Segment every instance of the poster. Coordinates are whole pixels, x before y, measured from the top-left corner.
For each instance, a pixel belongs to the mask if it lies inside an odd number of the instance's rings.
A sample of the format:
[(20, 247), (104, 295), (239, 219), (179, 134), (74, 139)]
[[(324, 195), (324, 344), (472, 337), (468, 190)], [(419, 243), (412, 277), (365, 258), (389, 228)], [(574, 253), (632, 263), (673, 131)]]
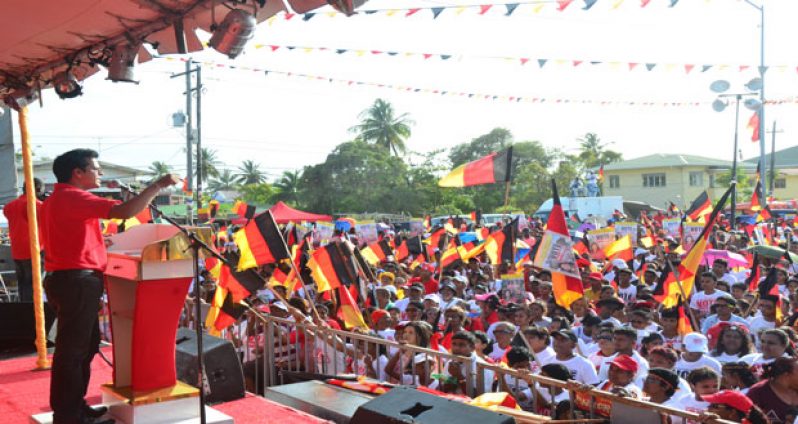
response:
[(615, 240), (615, 229), (611, 227), (601, 229), (588, 231), (587, 236), (589, 244), (588, 249), (591, 258), (596, 259), (604, 259), (604, 248)]
[(578, 270), (573, 250), (573, 243), (569, 236), (547, 231), (542, 238), (534, 261), (534, 265), (540, 268), (546, 269), (554, 273), (558, 273), (579, 278), (581, 277)]
[(502, 299), (511, 302), (519, 304), (524, 304), (526, 299), (524, 280), (524, 273), (518, 273), (516, 274), (505, 274), (501, 275), (502, 285)]
[(680, 236), (680, 230), (681, 220), (678, 218), (671, 218), (662, 220), (662, 226), (667, 235), (675, 238)]
[(686, 251), (684, 252), (689, 252), (692, 247), (702, 231), (705, 225), (701, 223), (684, 223), (684, 234), (682, 242), (682, 248)]
[(616, 238), (620, 239), (628, 234), (631, 238), (632, 244), (637, 246), (638, 236), (638, 224), (635, 222), (616, 222), (614, 225)]

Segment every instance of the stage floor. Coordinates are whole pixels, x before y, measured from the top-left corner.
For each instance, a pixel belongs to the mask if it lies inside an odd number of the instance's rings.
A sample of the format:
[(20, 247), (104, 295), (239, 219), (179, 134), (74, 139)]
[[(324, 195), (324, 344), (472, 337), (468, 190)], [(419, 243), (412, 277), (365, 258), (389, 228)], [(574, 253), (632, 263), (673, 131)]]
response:
[[(0, 361), (0, 422), (19, 424), (28, 423), (31, 415), (49, 411), (49, 393), (50, 371), (34, 371), (36, 356), (25, 356)], [(214, 405), (214, 408), (234, 418), (236, 424), (273, 423), (286, 424), (312, 424), (329, 422), (280, 404), (247, 393), (245, 398), (230, 402)], [(112, 368), (97, 355), (92, 364), (92, 377), (86, 399), (89, 404), (100, 404), (101, 398), (100, 385), (112, 381)], [(103, 348), (104, 353), (110, 358), (112, 354), (111, 348)]]

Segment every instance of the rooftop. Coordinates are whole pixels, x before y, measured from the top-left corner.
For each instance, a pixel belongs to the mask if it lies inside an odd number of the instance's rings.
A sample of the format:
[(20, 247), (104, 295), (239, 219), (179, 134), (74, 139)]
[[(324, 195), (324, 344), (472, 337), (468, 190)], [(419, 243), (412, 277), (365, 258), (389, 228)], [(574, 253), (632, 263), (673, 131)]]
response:
[[(662, 167), (708, 167), (714, 169), (729, 169), (733, 166), (731, 161), (723, 160), (692, 155), (680, 154), (662, 154), (658, 153), (641, 157), (608, 164), (603, 167), (605, 171), (640, 169)], [(751, 168), (755, 168), (755, 164), (751, 164), (744, 162), (739, 162), (738, 166), (745, 169)]]
[[(775, 162), (776, 168), (798, 168), (798, 146), (794, 146), (785, 149), (779, 150), (775, 152)], [(755, 167), (760, 157), (754, 157), (749, 159), (744, 160), (745, 163), (750, 164)], [(771, 154), (769, 153), (765, 155), (765, 162), (767, 167), (770, 167)]]

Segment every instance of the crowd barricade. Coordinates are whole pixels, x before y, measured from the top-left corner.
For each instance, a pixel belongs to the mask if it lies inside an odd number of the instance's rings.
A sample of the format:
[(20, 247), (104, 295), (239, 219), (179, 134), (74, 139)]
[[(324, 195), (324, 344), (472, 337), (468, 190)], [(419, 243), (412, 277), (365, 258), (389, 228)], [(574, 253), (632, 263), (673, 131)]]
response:
[[(368, 376), (360, 365), (362, 357), (372, 348), (377, 351), (384, 350), (388, 355), (400, 348), (412, 352), (412, 356), (425, 355), (425, 375), (441, 372), (450, 361), (458, 361), (465, 372), (466, 396), (475, 397), (485, 392), (484, 387), (497, 387), (496, 382), (503, 379), (511, 381), (507, 385), (517, 390), (525, 383), (537, 383), (541, 390), (548, 391), (549, 399), (555, 399), (554, 391), (558, 388), (568, 392), (572, 417), (582, 417), (582, 422), (610, 418), (608, 406), (623, 408), (625, 415), (650, 416), (670, 416), (672, 424), (698, 422), (698, 414), (632, 398), (624, 397), (604, 391), (477, 361), (476, 364), (469, 358), (429, 349), (407, 345), (363, 334), (316, 326), (309, 322), (300, 323), (271, 316), (261, 316), (248, 323), (247, 328), (233, 326), (223, 334), (245, 350), (241, 352), (243, 362), (254, 366), (256, 379), (266, 387), (290, 383), (286, 376), (301, 374), (307, 376), (334, 376), (343, 374), (359, 376)], [(531, 411), (538, 411), (541, 394), (536, 390), (532, 390)], [(409, 367), (411, 374), (407, 379), (418, 385), (415, 367)], [(717, 420), (709, 423), (732, 424), (728, 421)], [(578, 412), (577, 403), (588, 406)], [(486, 381), (486, 375), (490, 376), (491, 381)], [(551, 415), (556, 411), (551, 407)]]

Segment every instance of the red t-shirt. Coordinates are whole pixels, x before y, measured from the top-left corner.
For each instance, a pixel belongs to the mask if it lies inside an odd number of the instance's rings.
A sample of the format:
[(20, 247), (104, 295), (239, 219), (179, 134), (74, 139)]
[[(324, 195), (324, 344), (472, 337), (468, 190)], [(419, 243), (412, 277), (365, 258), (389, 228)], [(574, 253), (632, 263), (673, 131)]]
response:
[(99, 219), (108, 219), (111, 208), (121, 202), (100, 197), (86, 191), (65, 183), (59, 183), (55, 185), (53, 194), (47, 198), (42, 207), (45, 238), (45, 269), (49, 272), (60, 270), (85, 269), (104, 271), (107, 263), (107, 256), (100, 225)]
[[(25, 193), (23, 195), (5, 205), (3, 212), (7, 219), (9, 227), (9, 234), (11, 241), (11, 255), (14, 260), (27, 260), (31, 259), (30, 246), (30, 241), (28, 229), (27, 201)], [(37, 217), (40, 223), (42, 222), (41, 213), (42, 202), (36, 199)], [(39, 238), (40, 248), (44, 246), (43, 237), (40, 224), (39, 229)]]

